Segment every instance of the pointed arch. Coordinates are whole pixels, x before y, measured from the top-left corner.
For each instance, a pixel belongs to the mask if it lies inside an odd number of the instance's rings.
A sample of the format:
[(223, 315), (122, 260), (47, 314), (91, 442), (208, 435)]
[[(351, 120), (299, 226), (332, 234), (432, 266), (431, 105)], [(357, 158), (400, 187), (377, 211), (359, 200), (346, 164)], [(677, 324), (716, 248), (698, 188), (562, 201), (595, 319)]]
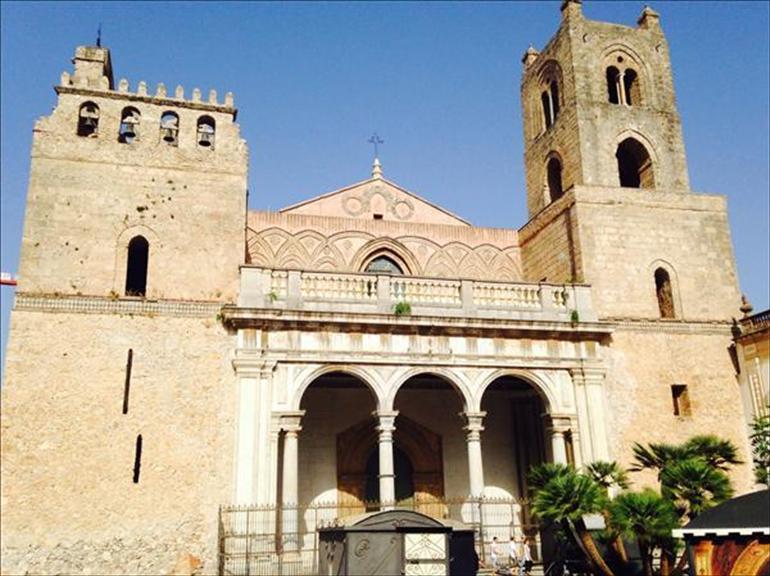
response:
[[(659, 165), (659, 159), (654, 145), (646, 136), (635, 130), (623, 130), (616, 138), (615, 158), (618, 164), (618, 182), (620, 186), (624, 186), (623, 182), (626, 182), (626, 187), (639, 188), (654, 188), (658, 177), (657, 173)], [(621, 168), (626, 171), (621, 177)]]
[(397, 240), (392, 238), (377, 238), (368, 242), (360, 248), (352, 260), (352, 267), (354, 271), (362, 271), (366, 268), (367, 264), (379, 256), (386, 256), (397, 262), (405, 275), (419, 275), (421, 271), (418, 262), (410, 250)]

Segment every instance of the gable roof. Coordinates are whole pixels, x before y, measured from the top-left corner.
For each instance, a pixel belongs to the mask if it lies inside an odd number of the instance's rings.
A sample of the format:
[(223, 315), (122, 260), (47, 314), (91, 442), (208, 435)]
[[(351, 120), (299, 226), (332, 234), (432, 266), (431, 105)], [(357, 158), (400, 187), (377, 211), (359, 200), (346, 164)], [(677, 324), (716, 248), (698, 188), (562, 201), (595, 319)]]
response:
[(374, 177), (354, 184), (292, 205), (279, 210), (279, 213), (367, 219), (378, 219), (418, 223), (471, 226), (469, 222), (455, 215), (449, 211), (382, 177), (375, 171)]

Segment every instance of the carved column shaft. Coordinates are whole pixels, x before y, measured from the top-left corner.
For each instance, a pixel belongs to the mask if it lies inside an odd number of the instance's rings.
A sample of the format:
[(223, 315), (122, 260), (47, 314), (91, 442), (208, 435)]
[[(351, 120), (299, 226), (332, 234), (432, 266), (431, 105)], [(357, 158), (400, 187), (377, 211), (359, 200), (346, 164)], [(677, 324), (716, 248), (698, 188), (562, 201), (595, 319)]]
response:
[(376, 429), (378, 433), (379, 465), (379, 475), (380, 501), (383, 509), (391, 509), (395, 503), (396, 496), (395, 491), (395, 481), (393, 447), (393, 434), (395, 430), (395, 421), (398, 411), (391, 411), (389, 412), (374, 412), (373, 415), (379, 420)]

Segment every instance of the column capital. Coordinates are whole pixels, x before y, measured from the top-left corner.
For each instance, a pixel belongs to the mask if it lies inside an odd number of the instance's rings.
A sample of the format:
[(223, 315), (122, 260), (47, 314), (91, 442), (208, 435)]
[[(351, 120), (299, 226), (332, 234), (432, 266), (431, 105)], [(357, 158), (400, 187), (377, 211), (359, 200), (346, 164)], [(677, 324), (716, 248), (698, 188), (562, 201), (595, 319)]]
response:
[(543, 418), (546, 424), (546, 430), (553, 435), (562, 435), (572, 429), (572, 419), (569, 415), (557, 414), (545, 414)]
[(464, 418), (466, 423), (463, 429), (467, 432), (480, 432), (484, 430), (483, 423), (483, 419), (488, 413), (484, 411), (474, 412), (467, 411), (465, 412), (460, 412), (459, 415)]
[(399, 413), (398, 411), (375, 411), (371, 414), (378, 420), (376, 430), (381, 433), (386, 432), (391, 432), (395, 431), (395, 420)]
[(273, 361), (266, 361), (259, 358), (241, 357), (237, 357), (232, 360), (232, 364), (237, 376), (248, 378), (262, 378), (271, 376), (275, 369), (277, 362)]
[(599, 384), (603, 383), (606, 372), (604, 368), (593, 366), (573, 368), (569, 371), (574, 383), (577, 384)]
[(274, 413), (278, 420), (278, 426), (280, 430), (287, 432), (298, 433), (302, 429), (301, 424), (301, 420), (305, 413), (304, 409), (297, 411), (290, 411)]

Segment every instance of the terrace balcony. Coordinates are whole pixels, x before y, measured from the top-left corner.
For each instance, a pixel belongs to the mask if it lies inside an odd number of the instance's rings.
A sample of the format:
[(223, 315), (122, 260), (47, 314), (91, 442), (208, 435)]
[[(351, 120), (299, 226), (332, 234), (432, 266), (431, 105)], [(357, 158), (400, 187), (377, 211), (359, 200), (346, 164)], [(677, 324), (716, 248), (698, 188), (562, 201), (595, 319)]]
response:
[(246, 309), (298, 317), (305, 313), (334, 313), (341, 316), (372, 315), (407, 316), (399, 313), (399, 302), (409, 303), (409, 321), (418, 324), (424, 319), (440, 317), (450, 321), (457, 320), (494, 321), (552, 323), (571, 325), (597, 322), (597, 317), (592, 305), (590, 286), (575, 284), (496, 282), (363, 273), (316, 272), (270, 269), (244, 265), (241, 269), (241, 285), (238, 306), (223, 310), (226, 319), (246, 318)]

